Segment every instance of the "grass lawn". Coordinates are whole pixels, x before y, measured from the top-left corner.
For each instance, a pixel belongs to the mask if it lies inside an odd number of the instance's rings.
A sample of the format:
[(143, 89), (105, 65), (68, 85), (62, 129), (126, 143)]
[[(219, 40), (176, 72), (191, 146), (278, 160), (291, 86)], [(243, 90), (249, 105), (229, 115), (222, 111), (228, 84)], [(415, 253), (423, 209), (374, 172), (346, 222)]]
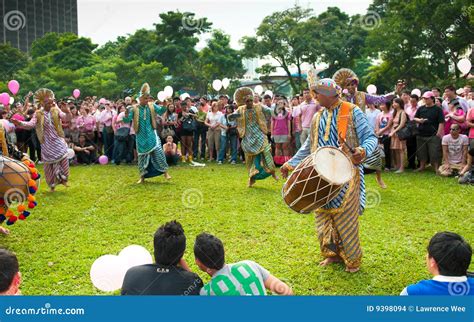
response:
[[(408, 284), (430, 277), (425, 267), (426, 244), (435, 232), (447, 230), (460, 233), (474, 246), (474, 187), (461, 186), (452, 178), (438, 178), (431, 172), (419, 174), (383, 174), (389, 189), (381, 190), (376, 187), (374, 175), (367, 175), (369, 206), (361, 218), (361, 240), (364, 254), (361, 272), (354, 274), (346, 273), (340, 264), (322, 268), (317, 265), (321, 259), (315, 231), (314, 215), (300, 215), (289, 210), (283, 202), (280, 193), (282, 181), (275, 183), (271, 178), (257, 182), (256, 188), (246, 189), (247, 177), (244, 165), (221, 165), (212, 164), (202, 168), (179, 166), (171, 169), (172, 180), (166, 183), (162, 177), (154, 178), (144, 185), (136, 185), (138, 171), (135, 166), (77, 166), (71, 168), (70, 188), (59, 187), (55, 193), (48, 193), (44, 179), (37, 197), (39, 205), (25, 222), (19, 222), (11, 227), (11, 236), (0, 236), (0, 245), (7, 247), (18, 254), (23, 278), (22, 293), (28, 295), (67, 295), (104, 294), (93, 287), (89, 277), (89, 270), (95, 259), (104, 254), (117, 254), (125, 247), (132, 244), (142, 245), (152, 252), (152, 237), (157, 227), (169, 220), (176, 219), (182, 223), (188, 239), (188, 245), (185, 257), (193, 270), (198, 272), (192, 250), (195, 236), (204, 231), (213, 233), (223, 240), (226, 250), (226, 262), (233, 262), (245, 259), (255, 260), (291, 286), (297, 295), (397, 295)], [(208, 276), (199, 272), (205, 283), (209, 280)]]

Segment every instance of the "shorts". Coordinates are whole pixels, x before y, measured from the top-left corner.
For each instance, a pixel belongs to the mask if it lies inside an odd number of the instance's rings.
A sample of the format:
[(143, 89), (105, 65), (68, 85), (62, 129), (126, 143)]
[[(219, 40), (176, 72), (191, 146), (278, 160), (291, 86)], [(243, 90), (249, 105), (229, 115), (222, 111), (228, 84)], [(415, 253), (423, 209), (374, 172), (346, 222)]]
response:
[(429, 137), (417, 136), (417, 156), (419, 161), (427, 162), (429, 159), (431, 164), (435, 162), (440, 163), (442, 153), (441, 140), (437, 135)]

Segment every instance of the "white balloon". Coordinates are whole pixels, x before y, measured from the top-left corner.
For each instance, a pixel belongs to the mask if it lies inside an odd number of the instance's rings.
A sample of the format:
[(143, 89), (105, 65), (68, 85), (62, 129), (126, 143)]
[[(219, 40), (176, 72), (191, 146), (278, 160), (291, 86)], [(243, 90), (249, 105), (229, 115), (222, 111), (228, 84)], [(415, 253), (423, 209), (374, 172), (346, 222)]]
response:
[(225, 90), (230, 84), (230, 80), (227, 78), (223, 78), (222, 81), (222, 85)]
[(162, 102), (168, 97), (166, 93), (163, 91), (159, 91), (157, 96), (158, 100)]
[(367, 86), (367, 92), (370, 94), (375, 94), (377, 93), (377, 89), (375, 85), (371, 84)]
[(268, 91), (265, 91), (264, 95), (268, 95), (272, 97), (273, 97), (273, 92), (270, 90), (266, 90)]
[(217, 79), (213, 81), (212, 86), (214, 90), (219, 91), (222, 87), (222, 81), (218, 79)]
[(90, 277), (93, 284), (96, 288), (102, 291), (107, 292), (112, 292), (117, 290), (122, 287), (124, 277), (127, 270), (127, 264), (124, 259), (118, 256), (114, 255), (103, 255), (94, 261), (91, 267), (90, 273)]
[(75, 151), (73, 149), (69, 148), (67, 150), (67, 158), (69, 159), (73, 159), (75, 155)]
[(119, 254), (119, 257), (125, 261), (127, 266), (127, 270), (132, 267), (147, 264), (153, 263), (152, 257), (148, 250), (141, 246), (137, 245), (130, 245), (122, 250)]
[(180, 99), (183, 100), (184, 100), (189, 97), (191, 96), (187, 93), (184, 93), (180, 95)]
[(463, 75), (465, 75), (469, 73), (471, 69), (472, 66), (470, 60), (466, 58), (462, 58), (464, 59), (459, 60), (457, 64), (458, 69), (460, 70)]
[(412, 96), (414, 94), (418, 96), (419, 97), (421, 97), (421, 90), (416, 88), (411, 91)]
[(10, 97), (9, 103), (11, 106), (14, 102), (14, 98), (12, 97)]
[(164, 89), (164, 93), (165, 93), (167, 98), (168, 98), (172, 97), (173, 93), (174, 92), (172, 87), (168, 85), (168, 87), (167, 85)]
[(263, 88), (261, 85), (257, 85), (257, 87), (256, 85), (254, 89), (255, 93), (258, 93), (256, 94), (260, 95), (262, 94), (264, 89)]

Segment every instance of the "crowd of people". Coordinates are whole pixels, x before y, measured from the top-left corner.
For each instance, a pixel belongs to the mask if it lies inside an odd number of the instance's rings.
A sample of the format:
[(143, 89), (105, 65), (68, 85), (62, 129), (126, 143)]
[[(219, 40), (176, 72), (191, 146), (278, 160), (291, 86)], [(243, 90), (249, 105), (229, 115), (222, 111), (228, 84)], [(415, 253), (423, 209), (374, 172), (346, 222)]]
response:
[[(406, 168), (422, 172), (430, 163), (437, 174), (444, 176), (458, 175), (460, 183), (473, 182), (469, 173), (472, 163), (472, 153), (474, 137), (474, 102), (472, 89), (466, 85), (459, 96), (454, 86), (447, 86), (442, 93), (437, 87), (423, 90), (421, 97), (405, 89), (390, 99), (368, 100), (364, 111), (377, 137), (384, 157), (385, 171), (404, 172)], [(161, 138), (168, 165), (194, 161), (215, 161), (219, 164), (246, 162), (236, 122), (228, 117), (239, 108), (231, 98), (221, 94), (218, 98), (200, 97), (173, 98), (168, 101), (156, 103), (166, 109), (162, 115), (156, 114), (156, 135)], [(60, 119), (67, 144), (75, 153), (72, 164), (97, 164), (101, 155), (107, 156), (108, 161), (116, 165), (137, 163), (136, 135), (131, 120), (126, 123), (126, 113), (138, 101), (130, 97), (114, 101), (87, 96), (84, 100), (65, 99), (57, 101), (58, 107), (68, 116)], [(267, 134), (274, 163), (279, 166), (288, 161), (308, 138), (312, 119), (321, 108), (320, 104), (312, 97), (308, 89), (290, 98), (280, 95), (255, 95), (254, 102), (271, 109), (271, 113), (266, 114)], [(8, 140), (24, 153), (28, 153), (31, 160), (41, 162), (41, 146), (34, 128), (27, 129), (14, 124), (19, 121), (30, 122), (35, 112), (35, 105), (29, 101), (31, 93), (25, 97), (24, 102), (0, 107), (0, 115), (7, 133)], [(398, 134), (403, 131), (403, 138)]]

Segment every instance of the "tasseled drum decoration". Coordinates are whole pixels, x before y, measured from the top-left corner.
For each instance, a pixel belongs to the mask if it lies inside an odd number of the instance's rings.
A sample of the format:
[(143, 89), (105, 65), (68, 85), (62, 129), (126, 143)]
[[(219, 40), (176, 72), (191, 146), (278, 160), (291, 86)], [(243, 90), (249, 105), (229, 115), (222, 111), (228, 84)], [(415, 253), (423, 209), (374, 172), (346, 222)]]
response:
[(20, 161), (1, 155), (0, 156), (0, 225), (5, 221), (7, 225), (13, 225), (18, 219), (23, 220), (27, 218), (31, 213), (26, 209), (32, 209), (38, 205), (34, 196), (38, 188), (37, 183), (39, 180), (40, 176), (33, 162), (26, 158)]

